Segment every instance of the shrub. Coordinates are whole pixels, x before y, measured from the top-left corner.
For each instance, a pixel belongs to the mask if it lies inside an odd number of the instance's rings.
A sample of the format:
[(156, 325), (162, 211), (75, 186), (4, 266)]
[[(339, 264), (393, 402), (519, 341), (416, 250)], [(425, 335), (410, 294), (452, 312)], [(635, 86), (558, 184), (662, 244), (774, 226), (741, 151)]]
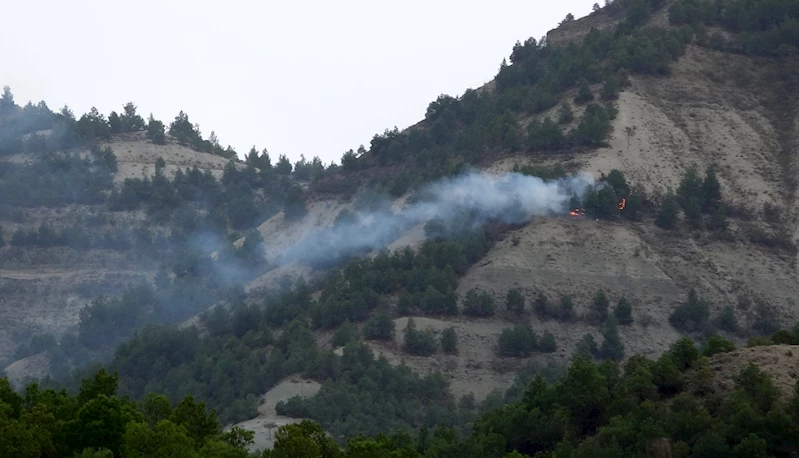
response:
[(683, 332), (689, 333), (703, 331), (708, 327), (709, 321), (709, 307), (707, 303), (699, 298), (695, 290), (691, 288), (687, 301), (679, 305), (672, 313), (669, 318), (669, 322), (677, 329)]
[(571, 321), (575, 318), (575, 314), (573, 302), (572, 297), (568, 295), (562, 295), (560, 299), (560, 306), (559, 315), (562, 320), (567, 321)]
[(692, 340), (688, 338), (681, 338), (672, 346), (669, 352), (678, 370), (683, 371), (693, 366), (694, 362), (699, 358), (699, 351)]
[(735, 309), (731, 306), (726, 306), (721, 310), (717, 316), (713, 321), (714, 326), (721, 330), (731, 333), (736, 333), (740, 330), (735, 315)]
[(600, 323), (604, 322), (608, 318), (609, 304), (609, 300), (606, 294), (603, 290), (599, 290), (595, 295), (593, 299), (592, 306), (592, 311), (594, 315), (595, 320)]
[(619, 301), (614, 311), (614, 315), (619, 325), (628, 325), (633, 322), (632, 313), (632, 306), (626, 298), (622, 297)]
[(545, 331), (538, 344), (538, 348), (541, 352), (548, 353), (554, 353), (557, 349), (555, 338), (553, 334), (548, 331)]
[(624, 347), (618, 334), (617, 323), (614, 317), (608, 317), (604, 325), (603, 334), (603, 342), (600, 351), (600, 355), (604, 358), (616, 361), (621, 361), (624, 356)]
[(530, 356), (537, 347), (537, 339), (534, 331), (528, 324), (518, 324), (511, 328), (504, 329), (499, 337), (499, 351), (501, 356), (518, 357), (525, 357)]
[(353, 340), (358, 340), (358, 331), (355, 325), (350, 322), (349, 320), (345, 320), (343, 324), (339, 328), (336, 332), (333, 337), (332, 342), (333, 347), (341, 347)]
[(512, 289), (508, 291), (506, 299), (506, 306), (508, 310), (518, 315), (524, 314), (523, 313), (525, 305), (525, 300), (521, 292), (517, 289)]
[(549, 300), (545, 293), (539, 292), (534, 302), (533, 308), (535, 313), (540, 319), (545, 320), (549, 319), (552, 315)]
[(655, 221), (655, 224), (662, 229), (673, 229), (677, 226), (679, 207), (676, 197), (671, 193), (668, 193), (661, 203), (660, 209)]
[(457, 354), (457, 336), (454, 327), (449, 327), (442, 332), (441, 341), (441, 347), (444, 352), (448, 354)]
[(488, 293), (484, 292), (479, 293), (473, 289), (466, 294), (464, 302), (464, 315), (479, 317), (489, 317), (494, 315), (495, 311), (495, 305), (494, 300)]
[(409, 354), (419, 356), (429, 356), (435, 353), (437, 345), (434, 332), (430, 330), (421, 331), (417, 330), (413, 318), (409, 318), (407, 325), (404, 331), (404, 341), (403, 350)]
[(585, 334), (581, 340), (577, 343), (573, 357), (581, 357), (589, 360), (599, 356), (599, 348), (594, 338), (591, 334)]
[(574, 99), (574, 102), (579, 105), (583, 105), (594, 100), (594, 96), (587, 81), (586, 80), (582, 80), (579, 87), (578, 92)]
[(382, 309), (374, 316), (368, 320), (364, 328), (364, 338), (372, 340), (393, 340), (395, 331), (395, 324), (386, 309)]
[(702, 345), (701, 352), (702, 355), (708, 357), (718, 353), (724, 353), (736, 350), (736, 348), (734, 343), (718, 335), (713, 335)]

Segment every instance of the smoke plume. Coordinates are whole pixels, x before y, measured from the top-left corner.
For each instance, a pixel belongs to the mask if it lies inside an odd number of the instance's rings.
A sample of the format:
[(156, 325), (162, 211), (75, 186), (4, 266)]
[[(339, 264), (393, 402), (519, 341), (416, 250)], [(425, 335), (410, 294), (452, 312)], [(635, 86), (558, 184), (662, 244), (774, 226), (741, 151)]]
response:
[(537, 216), (565, 214), (568, 210), (567, 206), (572, 195), (582, 196), (588, 188), (595, 185), (594, 179), (589, 175), (572, 176), (550, 181), (517, 173), (500, 175), (473, 172), (433, 182), (417, 192), (414, 202), (397, 211), (391, 211), (389, 201), (378, 210), (357, 212), (348, 220), (338, 222), (332, 227), (317, 230), (288, 248), (281, 258), (282, 262), (301, 261), (316, 264), (329, 262), (383, 248), (398, 238), (402, 232), (415, 226), (435, 219), (446, 225), (462, 222), (466, 214), (470, 225), (478, 226), (489, 220), (495, 220), (510, 224), (524, 223)]

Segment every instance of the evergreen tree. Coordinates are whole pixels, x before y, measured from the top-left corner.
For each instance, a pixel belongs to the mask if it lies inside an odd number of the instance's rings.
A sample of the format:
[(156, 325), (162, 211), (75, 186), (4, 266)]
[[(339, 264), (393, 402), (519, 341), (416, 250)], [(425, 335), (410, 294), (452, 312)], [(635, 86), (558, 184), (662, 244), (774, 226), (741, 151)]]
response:
[(562, 295), (560, 299), (560, 309), (559, 314), (561, 319), (565, 321), (571, 321), (575, 318), (575, 314), (573, 302), (572, 297), (568, 295)]
[(164, 123), (158, 120), (155, 120), (151, 113), (148, 120), (147, 129), (147, 136), (154, 144), (166, 144), (165, 129)]
[(550, 318), (551, 312), (550, 308), (549, 300), (545, 293), (539, 291), (537, 295), (533, 305), (533, 309), (535, 313), (540, 319), (545, 320)]
[(617, 323), (615, 317), (611, 316), (605, 321), (603, 332), (603, 341), (600, 350), (602, 357), (610, 360), (619, 361), (623, 359), (624, 355), (624, 347), (618, 333)]
[(524, 297), (519, 290), (514, 288), (508, 291), (506, 299), (506, 306), (508, 310), (518, 315), (522, 315), (524, 311), (525, 303)]
[(548, 331), (545, 331), (540, 340), (538, 344), (538, 348), (541, 352), (546, 353), (552, 353), (556, 351), (557, 347), (554, 335)]
[(610, 303), (605, 291), (600, 289), (595, 295), (592, 302), (592, 311), (594, 315), (595, 320), (601, 323), (605, 322), (608, 316)]
[(582, 80), (579, 87), (578, 92), (574, 99), (574, 102), (579, 105), (583, 105), (594, 100), (594, 96), (587, 81), (586, 80)]
[(463, 315), (479, 317), (486, 317), (493, 316), (495, 312), (495, 307), (494, 300), (488, 293), (484, 292), (479, 293), (474, 288), (465, 294)]
[(0, 114), (7, 114), (12, 113), (16, 109), (16, 105), (14, 101), (14, 97), (9, 86), (4, 86), (3, 89), (2, 96), (0, 96)]
[(457, 354), (457, 336), (454, 327), (448, 327), (442, 332), (441, 341), (441, 347), (444, 352), (448, 354)]
[(417, 330), (415, 322), (413, 318), (409, 318), (404, 333), (404, 341), (403, 350), (409, 354), (419, 356), (429, 356), (435, 353), (437, 344), (434, 334), (431, 330), (421, 331)]
[(702, 183), (702, 209), (705, 213), (714, 214), (720, 207), (720, 203), (722, 199), (721, 190), (721, 186), (717, 178), (715, 170), (713, 167), (708, 167), (706, 171), (706, 175)]
[(677, 198), (672, 193), (668, 193), (661, 204), (659, 212), (654, 224), (663, 229), (674, 229), (677, 224), (678, 214), (679, 208)]
[(632, 313), (632, 307), (630, 303), (626, 298), (622, 297), (618, 302), (616, 307), (614, 311), (614, 315), (619, 325), (628, 325), (633, 322)]
[(286, 176), (291, 174), (292, 170), (292, 166), (289, 160), (285, 155), (281, 154), (279, 157), (279, 160), (275, 168), (276, 172), (280, 175), (284, 175)]
[(367, 322), (364, 328), (364, 336), (366, 339), (377, 340), (393, 340), (395, 331), (395, 323), (391, 318), (387, 309), (383, 308), (373, 317)]
[(585, 334), (581, 340), (577, 343), (575, 350), (574, 357), (581, 357), (590, 360), (598, 356), (599, 356), (599, 348), (594, 338), (591, 334)]

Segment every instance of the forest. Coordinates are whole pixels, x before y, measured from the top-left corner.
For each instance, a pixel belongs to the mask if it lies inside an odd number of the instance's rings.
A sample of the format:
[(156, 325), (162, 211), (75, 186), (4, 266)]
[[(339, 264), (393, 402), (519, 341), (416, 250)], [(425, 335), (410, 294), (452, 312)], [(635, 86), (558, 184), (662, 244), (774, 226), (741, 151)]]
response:
[[(468, 91), (459, 97), (442, 95), (428, 106), (423, 123), (409, 131), (388, 130), (373, 137), (370, 147), (344, 153), (340, 165), (325, 166), (316, 158), (291, 164), (283, 154), (273, 166), (269, 153), (253, 148), (240, 163), (231, 147), (223, 148), (213, 132), (207, 140), (183, 111), (169, 124), (139, 116), (132, 102), (105, 117), (94, 109), (78, 118), (66, 107), (53, 113), (44, 102), (17, 107), (7, 87), (0, 99), (0, 154), (33, 153), (30, 165), (0, 161), (0, 207), (24, 220), (21, 209), (84, 204), (98, 210), (85, 221), (59, 229), (45, 224), (0, 235), (2, 250), (55, 247), (83, 250), (106, 249), (148, 257), (160, 268), (153, 282), (133, 285), (116, 297), (98, 297), (82, 313), (76, 330), (60, 339), (38, 334), (17, 349), (16, 358), (49, 351), (53, 377), (15, 393), (4, 379), (0, 383), (0, 456), (245, 456), (251, 436), (242, 430), (223, 432), (220, 425), (254, 417), (259, 396), (287, 375), (298, 374), (324, 382), (319, 395), (308, 399), (295, 398), (278, 406), (279, 413), (311, 419), (276, 432), (276, 446), (263, 457), (514, 456), (643, 456), (647, 440), (669, 436), (676, 456), (788, 456), (799, 448), (799, 390), (785, 397), (755, 365), (741, 370), (728, 397), (714, 392), (708, 357), (736, 348), (726, 337), (749, 337), (748, 346), (799, 344), (799, 329), (781, 330), (776, 312), (766, 304), (756, 303), (752, 329), (743, 329), (730, 306), (711, 316), (711, 306), (695, 291), (673, 309), (668, 323), (687, 336), (656, 360), (626, 354), (617, 330), (635, 320), (635, 303), (597, 291), (584, 318), (575, 316), (573, 298), (539, 295), (527, 305), (519, 291), (509, 290), (504, 304), (475, 289), (460, 297), (455, 293), (459, 277), (501, 239), (509, 227), (492, 223), (473, 231), (467, 214), (456, 226), (432, 219), (424, 228), (429, 239), (417, 251), (406, 249), (368, 259), (345, 257), (325, 261), (331, 272), (310, 284), (302, 281), (282, 287), (253, 302), (240, 284), (269, 269), (262, 237), (252, 228), (282, 210), (289, 220), (303, 217), (309, 194), (351, 189), (360, 173), (383, 166), (396, 173), (377, 190), (393, 197), (511, 150), (537, 156), (603, 146), (616, 113), (614, 102), (634, 74), (665, 75), (688, 43), (758, 56), (787, 56), (798, 46), (799, 3), (790, 0), (678, 1), (669, 9), (671, 29), (643, 26), (662, 0), (617, 0), (606, 8), (624, 18), (615, 30), (593, 31), (581, 43), (558, 49), (534, 38), (516, 45), (496, 76), (496, 91)], [(454, 399), (442, 374), (421, 376), (374, 356), (365, 342), (395, 339), (394, 317), (458, 315), (480, 318), (506, 312), (522, 316), (529, 312), (544, 320), (587, 320), (601, 331), (601, 343), (588, 334), (578, 344), (571, 366), (523, 373), (505, 396), (491, 396), (479, 406), (472, 398)], [(584, 208), (588, 216), (603, 219), (650, 220), (664, 232), (703, 231), (728, 240), (728, 216), (740, 216), (724, 200), (715, 169), (687, 170), (678, 188), (659, 199), (646, 196), (615, 169), (599, 180), (606, 185), (571, 200), (569, 208)], [(158, 145), (170, 139), (200, 151), (231, 159), (220, 180), (196, 167), (166, 177), (163, 159), (155, 163), (155, 176), (112, 184), (118, 163), (112, 148), (97, 146), (114, 135), (137, 132)], [(554, 352), (559, 344), (552, 334), (520, 324), (504, 329), (496, 344), (497, 357), (521, 358)], [(437, 334), (418, 329), (409, 319), (402, 351), (411, 356), (458, 353), (459, 343), (454, 328)], [(138, 227), (107, 228), (107, 217), (142, 210), (148, 219)], [(796, 253), (795, 244), (780, 235), (750, 234), (750, 241)], [(568, 174), (564, 166), (516, 168), (516, 172), (552, 180)], [(190, 242), (196, 233), (211, 234), (220, 255), (215, 262)], [(313, 332), (330, 331), (343, 351), (340, 356), (317, 345)], [(173, 325), (215, 305), (200, 317), (206, 333)], [(707, 31), (719, 27), (732, 36)], [(244, 235), (241, 248), (230, 243)]]

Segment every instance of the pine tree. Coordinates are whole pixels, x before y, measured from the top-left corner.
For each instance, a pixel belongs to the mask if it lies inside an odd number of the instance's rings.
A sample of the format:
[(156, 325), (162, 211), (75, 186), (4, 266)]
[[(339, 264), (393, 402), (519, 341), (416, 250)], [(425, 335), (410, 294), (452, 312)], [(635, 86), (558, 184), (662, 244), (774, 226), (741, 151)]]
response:
[(506, 306), (508, 310), (518, 315), (524, 314), (523, 313), (525, 305), (525, 300), (521, 292), (517, 289), (512, 289), (508, 291), (506, 299)]
[(661, 204), (659, 213), (655, 221), (655, 224), (662, 229), (673, 229), (676, 227), (677, 223), (679, 207), (676, 197), (670, 192), (664, 199)]
[(583, 105), (593, 100), (594, 100), (594, 96), (587, 81), (586, 80), (582, 80), (579, 87), (577, 96), (574, 98), (574, 102), (579, 105)]
[(630, 303), (626, 298), (622, 297), (619, 301), (614, 311), (614, 315), (619, 325), (627, 325), (633, 323), (632, 312), (632, 307)]
[(605, 323), (603, 331), (603, 342), (600, 349), (600, 352), (603, 358), (618, 361), (622, 360), (624, 356), (624, 347), (618, 333), (617, 323), (615, 317), (609, 316)]
[(702, 183), (702, 210), (706, 213), (713, 213), (720, 207), (720, 203), (722, 199), (721, 190), (721, 186), (717, 178), (714, 168), (708, 167), (706, 171), (706, 176)]
[(457, 336), (454, 327), (449, 327), (442, 332), (441, 341), (441, 347), (444, 352), (448, 354), (457, 354)]
[(608, 316), (609, 308), (609, 300), (606, 294), (603, 290), (599, 290), (595, 295), (593, 299), (592, 306), (592, 310), (594, 314), (596, 320), (600, 323), (605, 322)]

